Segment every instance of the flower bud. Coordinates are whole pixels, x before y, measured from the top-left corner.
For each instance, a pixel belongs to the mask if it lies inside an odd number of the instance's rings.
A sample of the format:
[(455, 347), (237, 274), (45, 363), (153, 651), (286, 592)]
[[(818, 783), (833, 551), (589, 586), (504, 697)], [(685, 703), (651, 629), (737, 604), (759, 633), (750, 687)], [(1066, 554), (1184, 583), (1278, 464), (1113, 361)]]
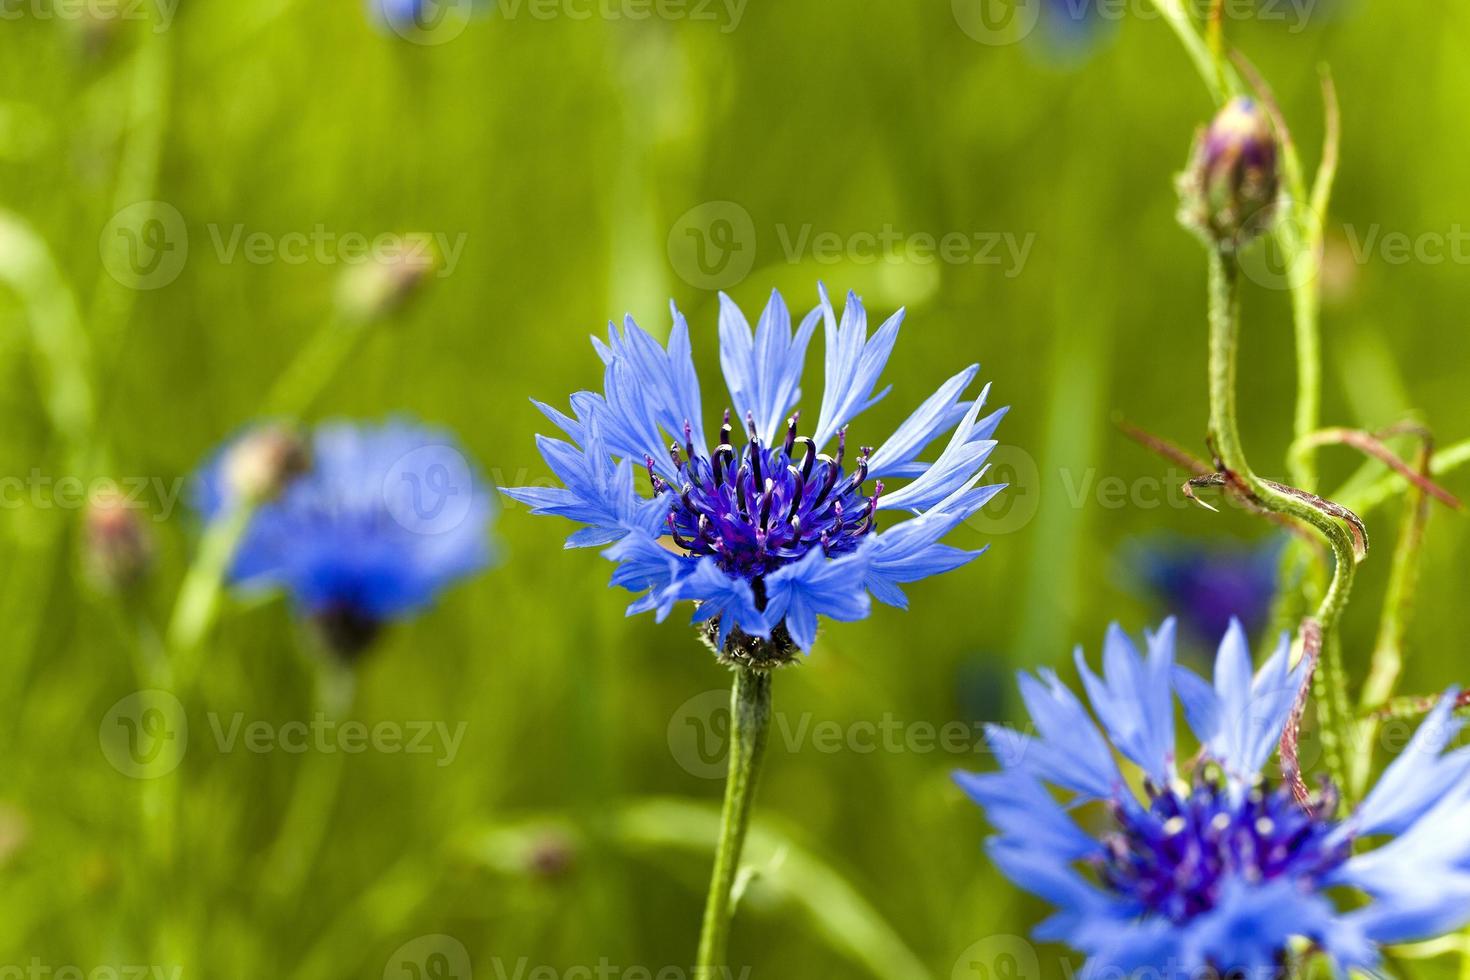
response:
[(310, 455), (306, 445), (295, 431), (280, 424), (267, 424), (247, 433), (229, 449), (225, 461), (225, 480), (235, 499), (257, 504), (276, 498), (292, 480), (310, 468)]
[(89, 498), (84, 516), (83, 545), (83, 560), (88, 577), (100, 588), (112, 591), (126, 590), (142, 579), (151, 566), (154, 550), (152, 536), (135, 507), (130, 506), (125, 496), (116, 490), (100, 490)]
[(1237, 251), (1271, 226), (1279, 190), (1277, 143), (1268, 116), (1253, 99), (1238, 96), (1225, 105), (1196, 142), (1192, 162), (1180, 181), (1181, 221), (1209, 244), (1224, 251)]
[(346, 318), (359, 321), (382, 318), (398, 311), (439, 267), (439, 257), (428, 234), (416, 233), (392, 237), (390, 245), (376, 249), (368, 262), (350, 269), (340, 280), (337, 297), (338, 307)]

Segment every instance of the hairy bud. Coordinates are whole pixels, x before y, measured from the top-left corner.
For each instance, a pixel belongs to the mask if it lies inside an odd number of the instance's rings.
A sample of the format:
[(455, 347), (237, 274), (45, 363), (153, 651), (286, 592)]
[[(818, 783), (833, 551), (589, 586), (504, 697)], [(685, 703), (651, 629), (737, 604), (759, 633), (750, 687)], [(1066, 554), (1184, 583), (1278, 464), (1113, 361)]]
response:
[(257, 504), (278, 497), (289, 482), (310, 468), (310, 454), (300, 435), (288, 427), (277, 424), (267, 424), (245, 435), (229, 449), (225, 462), (226, 481), (237, 499)]
[(1278, 172), (1278, 146), (1268, 116), (1253, 99), (1238, 96), (1225, 105), (1196, 141), (1191, 164), (1180, 179), (1181, 222), (1201, 237), (1207, 244), (1223, 251), (1237, 251), (1271, 227), (1280, 188)]
[(83, 560), (88, 577), (101, 588), (114, 591), (127, 589), (141, 580), (151, 567), (154, 551), (153, 537), (136, 508), (131, 506), (123, 494), (114, 490), (95, 492), (88, 501), (84, 517), (83, 542)]

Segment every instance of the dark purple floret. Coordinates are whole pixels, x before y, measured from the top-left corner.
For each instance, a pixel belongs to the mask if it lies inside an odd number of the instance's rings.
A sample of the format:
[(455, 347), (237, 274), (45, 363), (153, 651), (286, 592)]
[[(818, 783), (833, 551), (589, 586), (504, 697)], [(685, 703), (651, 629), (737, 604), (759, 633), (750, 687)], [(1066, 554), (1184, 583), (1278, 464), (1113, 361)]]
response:
[(836, 457), (818, 452), (813, 439), (798, 435), (798, 415), (789, 419), (783, 444), (763, 447), (751, 419), (747, 418), (748, 440), (738, 449), (732, 442), (732, 431), (727, 411), (718, 444), (709, 458), (696, 454), (686, 429), (685, 445), (670, 448), (682, 484), (676, 487), (654, 474), (653, 460), (647, 460), (654, 493), (667, 497), (672, 505), (666, 522), (676, 544), (694, 556), (713, 555), (724, 570), (754, 580), (821, 547), (829, 558), (853, 552), (864, 536), (874, 529), (877, 503), (884, 486), (877, 480), (870, 496), (864, 489), (871, 449), (863, 446), (851, 472), (844, 469), (846, 429), (839, 433)]
[(1114, 814), (1120, 829), (1106, 840), (1109, 855), (1101, 863), (1100, 874), (1104, 883), (1115, 891), (1136, 900), (1144, 913), (1164, 916), (1181, 924), (1217, 906), (1224, 883), (1231, 878), (1260, 883), (1284, 877), (1303, 882), (1319, 881), (1350, 857), (1350, 840), (1329, 841), (1338, 824), (1327, 816), (1336, 804), (1328, 798), (1308, 812), (1296, 802), (1288, 787), (1258, 787), (1236, 803), (1227, 788), (1205, 777), (1198, 777), (1192, 791), (1184, 797), (1175, 790), (1148, 786), (1148, 808), (1116, 806)]

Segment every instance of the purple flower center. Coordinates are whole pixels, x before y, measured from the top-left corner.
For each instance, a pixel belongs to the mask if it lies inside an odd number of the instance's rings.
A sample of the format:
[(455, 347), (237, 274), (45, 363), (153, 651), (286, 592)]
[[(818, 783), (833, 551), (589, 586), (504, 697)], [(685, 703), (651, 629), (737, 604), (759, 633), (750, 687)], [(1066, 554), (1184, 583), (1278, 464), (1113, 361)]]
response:
[(1113, 809), (1120, 830), (1106, 840), (1108, 856), (1101, 860), (1100, 874), (1104, 883), (1118, 893), (1136, 900), (1143, 910), (1182, 923), (1217, 906), (1227, 880), (1263, 882), (1282, 877), (1310, 881), (1320, 880), (1350, 856), (1350, 841), (1328, 841), (1337, 824), (1327, 816), (1336, 807), (1331, 798), (1309, 810), (1300, 806), (1287, 787), (1258, 787), (1237, 803), (1219, 783), (1198, 776), (1193, 790), (1183, 797), (1175, 790), (1148, 786), (1149, 806)]
[(874, 527), (877, 503), (884, 486), (878, 480), (870, 497), (863, 492), (872, 448), (863, 447), (850, 474), (843, 467), (847, 429), (839, 431), (836, 458), (818, 452), (813, 439), (797, 435), (798, 414), (789, 419), (783, 444), (763, 447), (751, 417), (747, 416), (748, 441), (740, 449), (732, 444), (730, 417), (726, 411), (720, 441), (709, 459), (695, 453), (687, 422), (684, 447), (671, 446), (671, 454), (679, 475), (678, 487), (654, 474), (652, 458), (647, 460), (653, 491), (671, 502), (667, 522), (675, 543), (693, 556), (713, 555), (724, 571), (754, 580), (819, 548), (832, 557), (852, 552)]

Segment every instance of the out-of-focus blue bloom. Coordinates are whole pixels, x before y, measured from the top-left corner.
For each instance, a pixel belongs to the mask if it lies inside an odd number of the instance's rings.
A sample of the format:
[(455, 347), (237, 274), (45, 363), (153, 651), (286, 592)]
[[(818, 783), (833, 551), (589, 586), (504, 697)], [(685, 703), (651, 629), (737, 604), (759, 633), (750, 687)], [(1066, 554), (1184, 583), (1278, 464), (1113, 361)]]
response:
[(369, 11), (387, 20), (397, 24), (411, 25), (424, 15), (426, 4), (429, 0), (367, 0)]
[[(901, 585), (954, 569), (978, 555), (939, 542), (1003, 487), (979, 485), (1004, 408), (982, 417), (988, 386), (972, 401), (962, 401), (980, 367), (967, 366), (922, 402), (883, 445), (853, 450), (847, 435), (850, 422), (888, 393), (874, 390), (899, 333), (901, 310), (869, 337), (865, 310), (851, 293), (840, 321), (821, 287), (819, 305), (794, 329), (784, 300), (774, 291), (754, 331), (733, 301), (721, 294), (720, 359), (730, 398), (718, 434), (707, 439), (687, 323), (675, 307), (669, 345), (662, 346), (628, 317), (621, 332), (610, 325), (607, 342), (592, 341), (605, 366), (603, 393), (579, 392), (571, 396), (572, 417), (539, 402), (537, 406), (569, 439), (538, 436), (539, 449), (565, 488), (522, 488), (503, 491), (539, 513), (566, 517), (585, 525), (568, 539), (568, 547), (611, 545), (603, 554), (620, 564), (612, 582), (643, 595), (628, 612), (655, 611), (660, 621), (682, 599), (698, 603), (695, 620), (716, 624), (715, 644), (722, 652), (732, 632), (766, 640), (781, 629), (804, 651), (814, 643), (818, 617), (855, 621), (869, 614), (870, 596), (899, 607), (907, 606)], [(825, 325), (825, 382), (814, 428), (800, 426), (801, 383), (808, 344), (819, 323)], [(880, 512), (910, 512), (914, 518), (879, 531)], [(947, 432), (950, 438), (931, 463), (919, 461), (921, 453)], [(650, 495), (635, 492), (635, 469), (646, 471)]]
[(435, 32), (444, 31), (455, 34), (475, 15), (481, 12), (482, 0), (366, 0), (368, 16), (381, 26), (404, 38), (414, 40), (432, 36)]
[(1042, 0), (1041, 17), (1045, 39), (1053, 50), (1063, 53), (1075, 53), (1086, 50), (1104, 33), (1112, 29), (1113, 23), (1106, 13), (1120, 8), (1110, 4), (1107, 11), (1103, 9), (1102, 0)]
[[(1244, 631), (1233, 623), (1220, 646), (1212, 684), (1175, 664), (1173, 620), (1148, 637), (1145, 657), (1115, 624), (1105, 640), (1103, 677), (1094, 676), (1078, 650), (1077, 664), (1101, 732), (1078, 697), (1049, 672), (1020, 676), (1021, 691), (1038, 734), (1033, 736), (998, 727), (988, 733), (1003, 771), (956, 776), (1000, 833), (988, 842), (992, 859), (1012, 881), (1058, 907), (1036, 931), (1037, 938), (1067, 943), (1088, 956), (1084, 977), (1148, 975), (1170, 979), (1275, 975), (1295, 941), (1305, 940), (1338, 970), (1376, 968), (1380, 946), (1440, 936), (1470, 921), (1470, 748), (1444, 752), (1462, 724), (1452, 716), (1453, 694), (1442, 701), (1357, 810), (1340, 820), (1330, 790), (1311, 808), (1300, 807), (1287, 787), (1273, 787), (1261, 773), (1287, 723), (1307, 671), (1290, 667), (1287, 638), (1255, 675)], [(1186, 773), (1175, 737), (1175, 692), (1203, 750)], [(1071, 813), (1097, 803), (1113, 829), (1099, 840), (1080, 826)], [(1126, 783), (1117, 754), (1143, 771), (1142, 800)], [(1368, 896), (1368, 902), (1341, 900), (1353, 888)]]
[(1282, 541), (1276, 537), (1256, 545), (1233, 542), (1155, 536), (1130, 546), (1124, 554), (1125, 574), (1137, 578), (1165, 609), (1176, 611), (1187, 636), (1202, 644), (1212, 644), (1225, 632), (1232, 618), (1238, 618), (1252, 637), (1266, 626), (1278, 584)]
[[(323, 424), (311, 436), (309, 469), (286, 484), (277, 498), (260, 503), (243, 535), (227, 577), (233, 584), (252, 589), (282, 589), (289, 593), (303, 614), (323, 628), (329, 640), (368, 640), (382, 623), (406, 616), (428, 605), (449, 583), (484, 568), (491, 557), (486, 528), (494, 507), (487, 485), (448, 432), (399, 420), (373, 426), (348, 423)], [(205, 520), (215, 520), (234, 505), (230, 475), (231, 443), (218, 452), (196, 478), (195, 503)]]

